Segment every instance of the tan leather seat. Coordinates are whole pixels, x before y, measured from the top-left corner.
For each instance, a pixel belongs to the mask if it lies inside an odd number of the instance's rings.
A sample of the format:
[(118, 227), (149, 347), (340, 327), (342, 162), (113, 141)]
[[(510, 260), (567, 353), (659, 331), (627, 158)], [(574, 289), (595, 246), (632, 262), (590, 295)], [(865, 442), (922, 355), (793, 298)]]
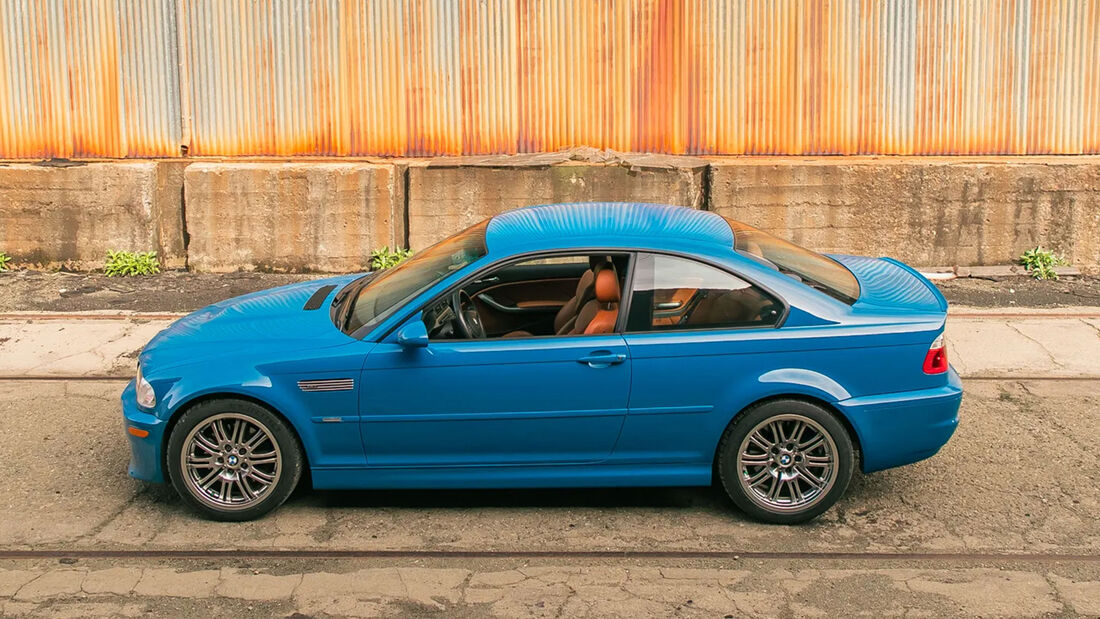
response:
[(614, 268), (609, 262), (597, 268), (595, 275), (595, 298), (584, 305), (579, 312), (574, 325), (568, 334), (602, 334), (614, 332), (618, 317), (618, 310), (620, 298), (620, 288), (617, 274)]
[[(595, 270), (607, 262), (607, 258), (600, 256), (589, 257), (590, 268), (581, 275), (576, 288), (575, 295), (571, 298), (560, 308), (555, 316), (553, 324), (555, 334), (561, 335), (570, 333), (574, 326), (580, 309), (595, 297)], [(516, 337), (532, 337), (531, 332), (520, 330), (510, 332), (502, 336), (507, 338)]]

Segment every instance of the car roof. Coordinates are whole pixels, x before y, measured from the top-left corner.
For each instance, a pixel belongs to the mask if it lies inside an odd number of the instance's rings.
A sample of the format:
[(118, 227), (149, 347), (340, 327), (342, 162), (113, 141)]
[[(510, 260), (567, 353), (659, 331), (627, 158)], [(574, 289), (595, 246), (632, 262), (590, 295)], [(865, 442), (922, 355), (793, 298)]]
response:
[(695, 245), (704, 244), (727, 250), (733, 249), (734, 236), (729, 222), (715, 213), (679, 206), (623, 202), (589, 202), (583, 203), (541, 205), (516, 209), (491, 218), (486, 228), (486, 245), (491, 253), (509, 253), (543, 247), (550, 244), (580, 246), (584, 245), (653, 247), (670, 243)]

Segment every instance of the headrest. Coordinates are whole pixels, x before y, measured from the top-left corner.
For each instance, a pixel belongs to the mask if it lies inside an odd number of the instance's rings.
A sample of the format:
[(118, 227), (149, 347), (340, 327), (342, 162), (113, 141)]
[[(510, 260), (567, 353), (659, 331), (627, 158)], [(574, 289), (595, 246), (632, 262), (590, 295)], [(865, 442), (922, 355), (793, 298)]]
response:
[(609, 262), (609, 258), (606, 256), (594, 255), (589, 257), (590, 270), (595, 271), (602, 265)]
[(617, 303), (620, 299), (620, 289), (618, 279), (613, 268), (602, 268), (596, 273), (595, 288), (596, 298), (599, 303)]

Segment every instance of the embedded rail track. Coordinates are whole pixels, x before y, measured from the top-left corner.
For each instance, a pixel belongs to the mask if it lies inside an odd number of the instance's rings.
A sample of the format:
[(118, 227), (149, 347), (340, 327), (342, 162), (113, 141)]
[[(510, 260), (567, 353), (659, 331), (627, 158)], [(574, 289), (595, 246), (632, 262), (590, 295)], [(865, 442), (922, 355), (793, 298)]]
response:
[(0, 560), (112, 559), (151, 560), (254, 560), (435, 559), (488, 559), (647, 560), (711, 560), (734, 561), (757, 560), (797, 560), (890, 562), (894, 561), (962, 563), (1100, 563), (1100, 554), (1039, 553), (835, 552), (825, 551), (813, 552), (672, 550), (666, 551), (632, 550), (537, 550), (533, 551), (451, 550), (288, 549), (284, 550), (260, 549), (68, 549), (0, 550)]

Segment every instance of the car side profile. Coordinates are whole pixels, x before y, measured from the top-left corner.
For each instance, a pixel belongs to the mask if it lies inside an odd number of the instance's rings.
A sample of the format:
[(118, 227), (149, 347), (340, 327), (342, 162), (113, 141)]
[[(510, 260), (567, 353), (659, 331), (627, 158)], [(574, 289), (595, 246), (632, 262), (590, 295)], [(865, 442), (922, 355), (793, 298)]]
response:
[(856, 468), (868, 473), (930, 458), (951, 438), (963, 394), (960, 379), (948, 363), (943, 336), (947, 303), (933, 285), (911, 268), (893, 259), (818, 254), (717, 214), (682, 207), (626, 203), (585, 203), (527, 207), (493, 217), (424, 250), (390, 270), (293, 284), (216, 303), (182, 318), (154, 337), (140, 355), (137, 376), (122, 393), (123, 414), (132, 452), (129, 475), (142, 480), (172, 483), (186, 502), (211, 519), (244, 520), (259, 517), (284, 502), (307, 469), (314, 489), (707, 486), (717, 479), (735, 504), (753, 518), (774, 523), (804, 522), (824, 512), (843, 495)]

